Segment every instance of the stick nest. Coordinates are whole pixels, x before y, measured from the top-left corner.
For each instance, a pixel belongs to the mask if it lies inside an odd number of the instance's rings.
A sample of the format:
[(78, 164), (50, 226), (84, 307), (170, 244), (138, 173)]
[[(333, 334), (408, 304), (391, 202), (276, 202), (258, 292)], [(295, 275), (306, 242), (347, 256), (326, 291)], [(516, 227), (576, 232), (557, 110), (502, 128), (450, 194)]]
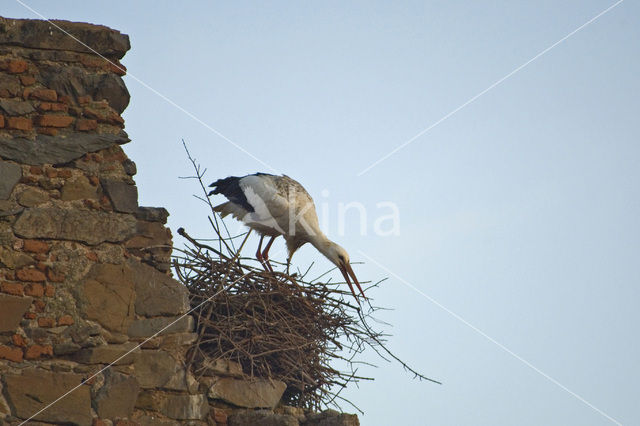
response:
[[(189, 353), (190, 367), (196, 376), (209, 375), (208, 368), (219, 360), (230, 360), (239, 364), (247, 377), (283, 381), (287, 386), (282, 400), (285, 404), (315, 410), (321, 410), (328, 407), (340, 408), (339, 402), (347, 402), (357, 409), (351, 402), (340, 396), (340, 392), (350, 384), (374, 379), (357, 375), (358, 367), (366, 363), (358, 360), (358, 356), (367, 348), (371, 348), (384, 359), (393, 358), (419, 379), (431, 380), (413, 370), (385, 347), (385, 334), (373, 330), (367, 322), (378, 309), (367, 302), (366, 312), (356, 301), (343, 282), (333, 283), (325, 278), (331, 270), (313, 279), (308, 278), (311, 267), (303, 273), (266, 272), (255, 259), (241, 257), (241, 251), (249, 236), (232, 237), (221, 219), (211, 210), (209, 221), (215, 233), (214, 239), (205, 243), (190, 236), (181, 228), (177, 232), (188, 241), (183, 250), (174, 249), (174, 269), (178, 278), (189, 290), (192, 314), (196, 318), (198, 338)], [(197, 173), (195, 177), (206, 194), (200, 168), (189, 155)], [(286, 265), (271, 261), (285, 271)], [(212, 207), (207, 197), (202, 200)]]

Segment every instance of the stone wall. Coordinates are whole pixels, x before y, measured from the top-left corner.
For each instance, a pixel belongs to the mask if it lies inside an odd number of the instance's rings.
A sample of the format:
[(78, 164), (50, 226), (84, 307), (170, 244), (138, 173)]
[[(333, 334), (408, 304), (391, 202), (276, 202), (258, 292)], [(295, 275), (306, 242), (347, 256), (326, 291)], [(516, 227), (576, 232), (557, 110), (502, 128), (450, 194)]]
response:
[[(184, 368), (187, 349), (195, 338), (193, 317), (184, 315), (189, 307), (186, 289), (169, 275), (171, 234), (165, 226), (168, 213), (164, 208), (138, 207), (134, 165), (120, 147), (129, 141), (120, 115), (129, 103), (129, 94), (121, 78), (126, 71), (119, 61), (129, 48), (129, 37), (102, 26), (61, 21), (53, 22), (91, 48), (94, 52), (46, 21), (0, 19), (0, 424), (19, 424), (72, 389), (77, 388), (35, 417), (31, 424), (122, 425), (172, 425), (181, 424), (358, 425), (358, 417), (329, 411), (317, 414), (279, 405), (285, 383), (249, 380), (236, 363), (220, 360), (197, 380)], [(115, 361), (113, 366), (94, 374)]]

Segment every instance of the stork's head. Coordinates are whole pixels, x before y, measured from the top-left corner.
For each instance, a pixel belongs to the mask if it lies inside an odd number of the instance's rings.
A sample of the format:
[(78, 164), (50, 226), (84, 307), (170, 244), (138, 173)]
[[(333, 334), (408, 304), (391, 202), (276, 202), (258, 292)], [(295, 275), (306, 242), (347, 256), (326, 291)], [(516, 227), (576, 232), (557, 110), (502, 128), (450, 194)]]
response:
[(358, 298), (352, 287), (351, 280), (355, 283), (363, 297), (366, 297), (350, 264), (349, 256), (345, 249), (333, 242), (327, 241), (326, 245), (322, 251), (325, 256), (338, 267), (356, 299)]

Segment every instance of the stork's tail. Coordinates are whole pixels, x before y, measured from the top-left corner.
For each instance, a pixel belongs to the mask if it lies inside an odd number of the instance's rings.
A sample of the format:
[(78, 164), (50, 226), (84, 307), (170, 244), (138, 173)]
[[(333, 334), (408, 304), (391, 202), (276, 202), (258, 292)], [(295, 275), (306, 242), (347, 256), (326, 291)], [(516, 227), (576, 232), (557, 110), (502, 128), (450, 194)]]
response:
[[(253, 206), (248, 203), (245, 193), (240, 186), (240, 177), (231, 176), (226, 178), (217, 180), (217, 181), (208, 186), (214, 189), (208, 193), (209, 196), (216, 194), (223, 194), (230, 202), (234, 203), (249, 212), (254, 212)], [(221, 205), (217, 207), (223, 207)]]

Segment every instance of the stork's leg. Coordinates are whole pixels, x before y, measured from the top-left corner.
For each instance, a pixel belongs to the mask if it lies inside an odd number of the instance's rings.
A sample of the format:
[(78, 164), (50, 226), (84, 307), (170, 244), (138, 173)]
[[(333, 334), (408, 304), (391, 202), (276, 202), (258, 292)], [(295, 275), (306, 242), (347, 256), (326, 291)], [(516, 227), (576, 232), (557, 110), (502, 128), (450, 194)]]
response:
[(262, 244), (264, 237), (264, 235), (261, 235), (259, 242), (258, 248), (256, 253), (256, 257), (259, 261), (263, 267), (268, 273), (269, 271), (265, 265), (265, 263), (262, 254)]
[(276, 237), (277, 236), (272, 236), (270, 240), (268, 242), (263, 252), (262, 253), (262, 257), (265, 264), (272, 273), (274, 272), (274, 271), (269, 261), (268, 254), (269, 251)]

